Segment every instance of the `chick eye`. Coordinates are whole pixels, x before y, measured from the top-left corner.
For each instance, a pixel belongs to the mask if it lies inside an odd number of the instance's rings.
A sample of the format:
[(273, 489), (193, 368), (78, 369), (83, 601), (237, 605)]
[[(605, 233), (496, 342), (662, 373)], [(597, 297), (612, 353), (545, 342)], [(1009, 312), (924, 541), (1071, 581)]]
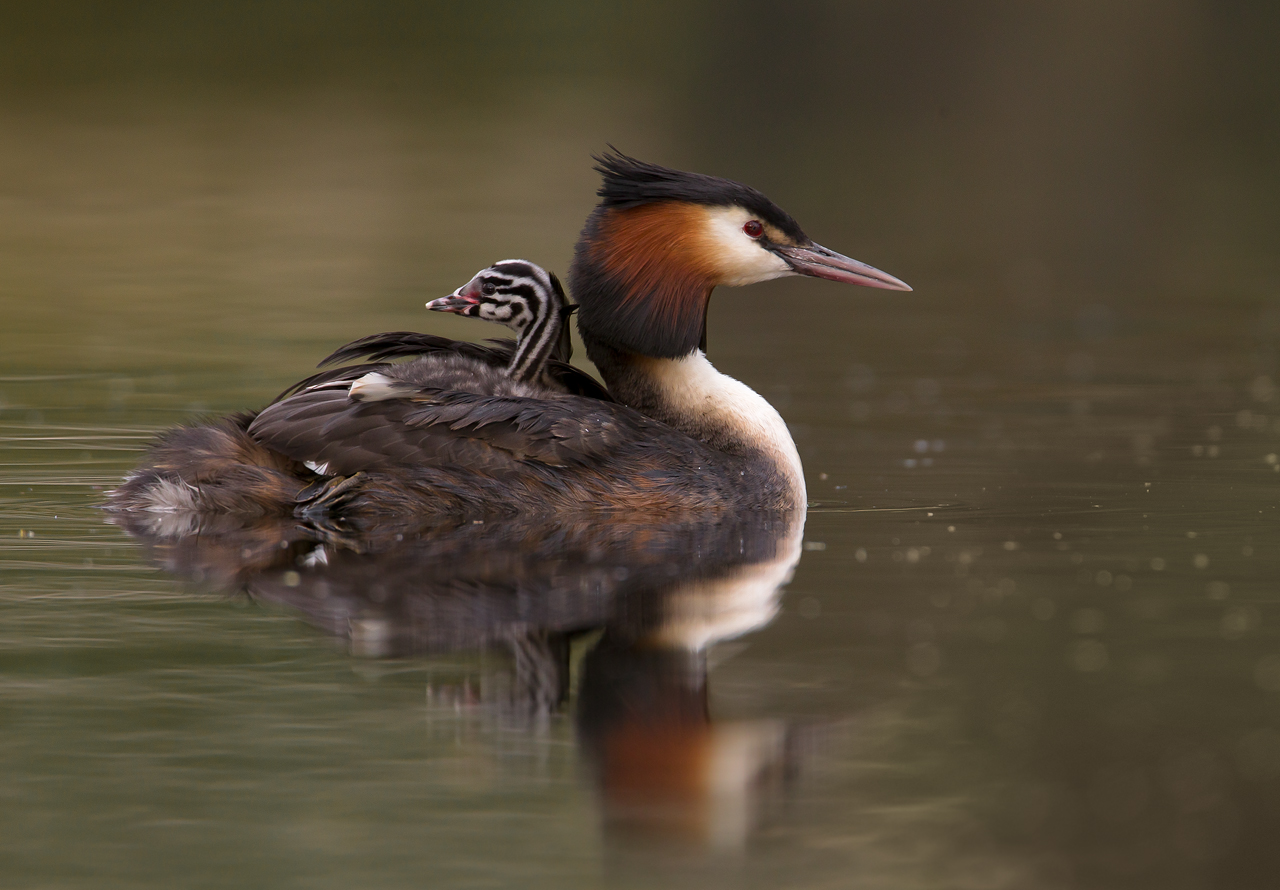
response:
[(481, 287), (481, 293), (485, 296), (491, 296), (495, 294), (497, 289), (493, 283), (483, 283)]
[(759, 221), (754, 219), (746, 222), (742, 228), (743, 232), (752, 238), (758, 238), (762, 236), (764, 231), (763, 226)]

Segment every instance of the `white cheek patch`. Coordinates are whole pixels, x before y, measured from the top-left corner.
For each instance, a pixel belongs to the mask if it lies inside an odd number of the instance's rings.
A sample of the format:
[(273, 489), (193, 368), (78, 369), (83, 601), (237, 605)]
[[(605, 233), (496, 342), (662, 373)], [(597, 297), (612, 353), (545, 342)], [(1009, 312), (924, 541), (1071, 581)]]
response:
[(717, 258), (718, 271), (722, 274), (719, 283), (728, 286), (738, 286), (770, 280), (795, 274), (788, 264), (780, 257), (762, 247), (757, 241), (746, 234), (741, 227), (748, 221), (755, 218), (745, 207), (705, 207), (707, 220), (704, 232)]

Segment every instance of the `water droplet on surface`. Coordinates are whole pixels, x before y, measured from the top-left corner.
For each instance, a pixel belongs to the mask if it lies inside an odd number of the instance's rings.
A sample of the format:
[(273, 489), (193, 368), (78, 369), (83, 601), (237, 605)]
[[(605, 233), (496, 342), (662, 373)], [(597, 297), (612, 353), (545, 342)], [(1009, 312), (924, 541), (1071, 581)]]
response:
[(1249, 606), (1243, 606), (1230, 609), (1224, 614), (1221, 620), (1221, 633), (1225, 639), (1237, 639), (1245, 635), (1256, 627), (1260, 620), (1260, 616), (1256, 609)]
[(1079, 610), (1072, 616), (1071, 623), (1072, 627), (1078, 634), (1094, 634), (1099, 633), (1105, 629), (1106, 623), (1105, 615), (1099, 609), (1088, 608)]
[(1109, 654), (1106, 646), (1101, 641), (1090, 639), (1078, 641), (1072, 648), (1069, 659), (1075, 670), (1088, 673), (1103, 671), (1109, 665)]

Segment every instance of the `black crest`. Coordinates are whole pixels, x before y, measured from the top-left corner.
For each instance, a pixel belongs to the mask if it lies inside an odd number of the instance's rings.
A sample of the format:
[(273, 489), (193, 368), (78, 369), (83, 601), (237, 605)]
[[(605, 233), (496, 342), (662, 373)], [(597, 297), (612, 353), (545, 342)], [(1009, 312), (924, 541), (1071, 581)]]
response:
[(808, 240), (798, 223), (786, 212), (757, 190), (734, 181), (709, 175), (679, 171), (626, 156), (610, 146), (610, 151), (593, 158), (597, 163), (594, 169), (602, 175), (603, 181), (597, 193), (604, 208), (626, 208), (648, 203), (668, 200), (716, 206), (741, 206), (802, 244)]

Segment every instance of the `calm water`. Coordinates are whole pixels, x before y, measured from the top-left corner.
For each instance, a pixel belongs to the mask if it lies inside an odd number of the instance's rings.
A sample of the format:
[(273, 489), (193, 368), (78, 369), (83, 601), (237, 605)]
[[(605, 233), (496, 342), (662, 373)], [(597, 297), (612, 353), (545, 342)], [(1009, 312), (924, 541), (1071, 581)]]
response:
[[(112, 20), (10, 22), (0, 117), (0, 598), (0, 876), (5, 887), (195, 886), (1256, 888), (1275, 885), (1280, 807), (1280, 225), (1269, 13), (1169, 3), (1141, 12), (1024, 13), (961, 5), (944, 14), (806, 7), (782, 24), (766, 10), (691, 6), (643, 21), (576, 9), (441, 21), (406, 7), (383, 21), (328, 12), (302, 31), (265, 16), (256, 29), (181, 19), (139, 3)], [(495, 259), (523, 254), (563, 273), (596, 184), (587, 157), (608, 142), (654, 160), (746, 179), (791, 211), (818, 241), (904, 277), (918, 290), (899, 296), (800, 279), (717, 293), (711, 316), (711, 359), (770, 398), (790, 423), (809, 476), (808, 515), (661, 526), (510, 523), (427, 531), (408, 524), (364, 536), (294, 525), (182, 530), (111, 524), (98, 505), (158, 430), (199, 415), (259, 407), (340, 343), (372, 331), (414, 329), (478, 339), (495, 332), (420, 309)]]

